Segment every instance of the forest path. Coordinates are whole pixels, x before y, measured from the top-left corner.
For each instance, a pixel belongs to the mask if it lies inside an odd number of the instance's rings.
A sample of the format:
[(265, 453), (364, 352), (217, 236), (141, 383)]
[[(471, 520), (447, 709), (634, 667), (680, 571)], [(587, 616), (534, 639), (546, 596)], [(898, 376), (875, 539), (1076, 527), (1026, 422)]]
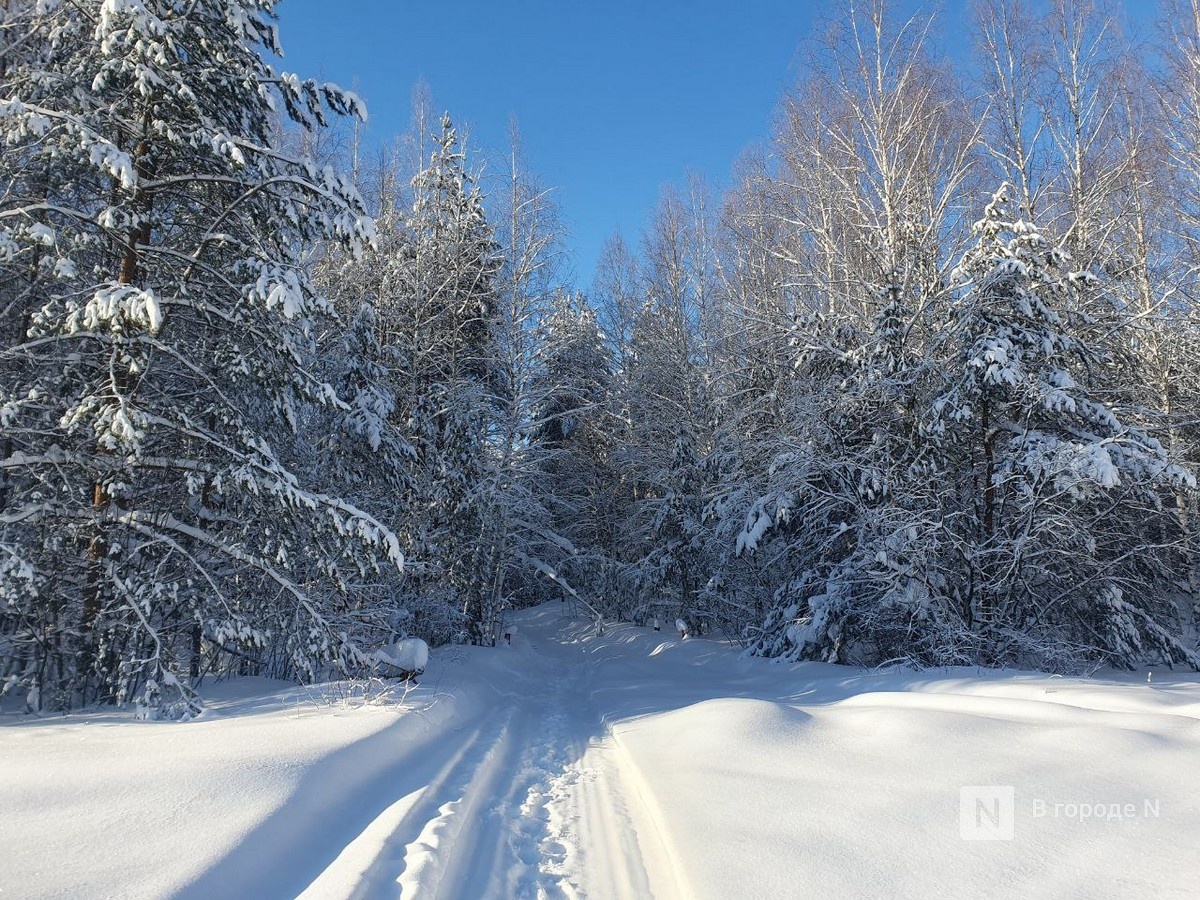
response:
[(444, 733), (438, 755), (446, 761), (422, 788), (395, 799), (301, 895), (308, 899), (343, 896), (359, 898), (543, 898), (680, 897), (669, 864), (647, 873), (647, 861), (666, 860), (652, 815), (643, 806), (634, 774), (626, 769), (594, 699), (592, 686), (597, 666), (578, 637), (582, 626), (554, 604), (518, 614), (514, 647), (498, 648), (497, 653), (512, 653), (519, 661), (508, 679), (495, 685), (498, 701), (482, 706), (477, 716)]

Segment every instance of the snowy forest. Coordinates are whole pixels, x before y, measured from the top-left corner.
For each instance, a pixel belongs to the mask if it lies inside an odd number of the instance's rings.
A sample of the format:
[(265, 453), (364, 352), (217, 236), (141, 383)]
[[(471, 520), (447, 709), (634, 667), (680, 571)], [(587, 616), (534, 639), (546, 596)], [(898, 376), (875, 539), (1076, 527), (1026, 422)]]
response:
[(1017, 666), (1061, 673), (1154, 662), (1200, 666), (1196, 475), (1200, 451), (1200, 0), (1176, 0), (1140, 32), (1101, 0), (977, 0), (968, 59), (944, 52), (937, 17), (890, 0), (840, 0), (801, 50), (800, 78), (779, 101), (771, 141), (748, 150), (719, 191), (694, 177), (664, 191), (643, 234), (608, 241), (593, 284), (577, 285), (564, 247), (569, 215), (526, 163), (516, 127), (509, 148), (473, 148), (464, 129), (418, 89), (410, 132), (369, 151), (359, 137), (367, 109), (355, 94), (280, 70), (275, 0), (4, 0), (0, 19), (0, 687), (38, 710), (137, 701), (185, 716), (198, 678), (242, 673), (309, 680), (363, 672), (373, 649), (402, 637), (494, 645), (509, 610), (562, 598), (600, 620), (682, 622), (763, 656), (856, 664)]

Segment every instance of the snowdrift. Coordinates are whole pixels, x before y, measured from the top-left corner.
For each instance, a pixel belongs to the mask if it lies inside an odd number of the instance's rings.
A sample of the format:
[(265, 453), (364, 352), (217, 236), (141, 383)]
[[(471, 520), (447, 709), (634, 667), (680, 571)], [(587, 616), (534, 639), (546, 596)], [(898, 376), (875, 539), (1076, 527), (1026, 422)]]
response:
[(1193, 897), (1200, 872), (1200, 784), (1188, 775), (1200, 753), (1200, 679), (1167, 673), (1087, 679), (970, 670), (871, 673), (820, 664), (781, 664), (741, 658), (733, 647), (625, 624), (603, 629), (565, 617), (554, 604), (521, 613), (511, 647), (439, 649), (420, 687), (372, 696), (345, 685), (299, 688), (252, 680), (220, 688), (203, 717), (189, 724), (140, 723), (115, 712), (47, 719), (7, 715), (0, 730), (0, 794), (7, 802), (0, 824), (0, 893), (6, 896), (254, 897), (436, 896), (652, 896), (661, 898), (951, 896)]

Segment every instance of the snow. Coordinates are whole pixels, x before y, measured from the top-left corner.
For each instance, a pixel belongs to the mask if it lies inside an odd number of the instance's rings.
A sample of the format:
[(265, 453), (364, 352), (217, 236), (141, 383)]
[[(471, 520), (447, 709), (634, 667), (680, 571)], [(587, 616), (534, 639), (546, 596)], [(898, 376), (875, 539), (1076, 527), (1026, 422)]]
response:
[(188, 724), (130, 723), (126, 717), (109, 713), (28, 722), (0, 728), (0, 788), (7, 814), (0, 826), (0, 842), (6, 863), (0, 871), (0, 894), (7, 896), (161, 896), (189, 884), (233, 887), (248, 896), (253, 879), (281, 895), (286, 889), (290, 856), (324, 840), (305, 835), (301, 816), (326, 828), (336, 824), (339, 798), (353, 797), (361, 804), (389, 767), (388, 754), (406, 751), (419, 733), (414, 722), (385, 707), (341, 708), (301, 689), (259, 684), (270, 692), (217, 702), (200, 720)]
[(87, 146), (92, 164), (118, 179), (123, 189), (130, 190), (134, 188), (137, 180), (136, 170), (130, 155), (109, 142), (99, 139), (94, 139)]
[(36, 223), (30, 226), (29, 231), (30, 238), (36, 242), (45, 246), (53, 246), (56, 240), (56, 236), (53, 229), (41, 223)]
[[(152, 290), (139, 288), (131, 285), (113, 283), (100, 286), (75, 317), (69, 326), (72, 331), (81, 329), (93, 331), (106, 327), (121, 329), (129, 322), (144, 326), (151, 334), (158, 333), (163, 321), (161, 306), (157, 297)], [(72, 263), (70, 271), (74, 271)]]
[(420, 673), (424, 671), (428, 663), (429, 649), (425, 641), (419, 638), (403, 638), (390, 647), (377, 652), (377, 658), (382, 662), (406, 672)]
[[(1200, 784), (1187, 776), (1200, 750), (1200, 677), (1161, 671), (1085, 679), (971, 670), (870, 672), (818, 663), (784, 664), (742, 658), (734, 648), (702, 637), (685, 640), (633, 625), (605, 625), (565, 616), (558, 602), (516, 614), (511, 648), (449, 647), (432, 651), (420, 687), (339, 683), (305, 689), (251, 678), (208, 689), (207, 712), (188, 725), (134, 722), (126, 711), (54, 718), (1, 715), (0, 896), (511, 897), (997, 896), (1191, 897), (1200, 871)], [(961, 789), (974, 786), (1014, 788), (1013, 840), (964, 840), (960, 832)]]
[(272, 286), (266, 297), (266, 305), (269, 310), (277, 305), (281, 305), (284, 316), (289, 319), (293, 319), (304, 310), (304, 300), (297, 281), (289, 272), (286, 278)]
[(744, 552), (754, 554), (763, 536), (772, 524), (771, 516), (758, 505), (748, 516), (745, 528), (737, 537), (735, 548), (735, 556), (739, 556)]

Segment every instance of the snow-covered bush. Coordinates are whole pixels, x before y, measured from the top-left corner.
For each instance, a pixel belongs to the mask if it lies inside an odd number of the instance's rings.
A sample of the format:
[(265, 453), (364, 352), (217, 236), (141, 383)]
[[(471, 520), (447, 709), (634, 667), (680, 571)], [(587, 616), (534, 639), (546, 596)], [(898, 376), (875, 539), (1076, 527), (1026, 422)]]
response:
[(404, 638), (392, 645), (374, 652), (374, 660), (383, 675), (397, 675), (408, 678), (422, 674), (428, 664), (429, 648), (425, 641), (419, 638)]

